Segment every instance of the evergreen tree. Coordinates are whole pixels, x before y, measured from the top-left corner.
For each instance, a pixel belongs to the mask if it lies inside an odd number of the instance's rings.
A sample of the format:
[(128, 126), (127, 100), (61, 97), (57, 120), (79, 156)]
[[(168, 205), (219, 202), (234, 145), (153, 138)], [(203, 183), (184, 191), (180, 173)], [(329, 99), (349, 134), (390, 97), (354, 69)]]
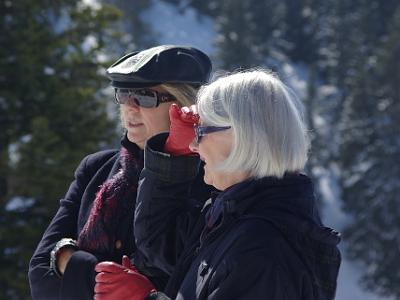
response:
[(285, 10), (284, 19), (281, 26), (284, 26), (284, 31), (283, 38), (286, 42), (284, 50), (290, 58), (292, 62), (296, 63), (298, 62), (317, 65), (318, 59), (318, 42), (320, 26), (318, 20), (325, 16), (320, 12), (323, 5), (320, 1), (306, 0), (297, 0), (299, 1), (285, 0)]
[(139, 50), (151, 47), (157, 43), (155, 34), (152, 29), (151, 24), (151, 20), (147, 20), (143, 17), (143, 13), (152, 6), (152, 2), (148, 0), (137, 0), (133, 1), (127, 0), (103, 0), (103, 2), (114, 5), (120, 9), (122, 15), (118, 23), (114, 25), (119, 31), (124, 33), (122, 36), (122, 42), (118, 45), (120, 49), (119, 48), (116, 52), (122, 55), (135, 50)]
[(190, 6), (215, 19), (218, 33), (216, 43), (220, 65), (228, 70), (259, 65), (271, 67), (275, 62), (278, 68), (281, 63), (295, 64), (304, 68), (307, 75), (307, 86), (304, 98), (307, 110), (308, 122), (314, 136), (312, 148), (311, 167), (319, 167), (342, 177), (344, 210), (355, 217), (343, 234), (348, 247), (345, 254), (364, 263), (366, 272), (362, 282), (366, 288), (382, 294), (400, 297), (398, 234), (400, 235), (398, 195), (400, 173), (397, 162), (399, 158), (399, 81), (400, 59), (399, 55), (400, 27), (399, 3), (395, 0), (337, 0), (315, 1), (311, 0), (291, 1), (203, 1), (165, 0), (183, 9)]
[(355, 217), (345, 233), (349, 245), (348, 254), (354, 259), (362, 261), (366, 266), (363, 281), (364, 286), (383, 295), (390, 295), (400, 299), (400, 254), (398, 237), (400, 233), (400, 207), (399, 203), (400, 185), (400, 168), (397, 162), (400, 157), (400, 91), (399, 86), (400, 70), (400, 5), (394, 2), (380, 1), (372, 4), (363, 21), (366, 36), (365, 47), (369, 47), (364, 58), (364, 66), (356, 74), (354, 87), (351, 92), (351, 97), (345, 108), (346, 122), (344, 123), (342, 152), (343, 176), (343, 195), (347, 210)]
[(281, 38), (284, 31), (283, 21), (285, 10), (285, 4), (270, 0), (264, 1), (251, 0), (249, 1), (229, 0), (225, 1), (205, 1), (195, 0), (190, 2), (179, 0), (164, 0), (175, 5), (181, 10), (191, 7), (197, 10), (202, 14), (212, 17), (214, 19), (217, 31), (217, 36), (214, 42), (217, 48), (216, 59), (217, 66), (230, 71), (237, 69), (265, 65), (267, 59), (272, 51), (284, 48)]
[(106, 45), (117, 42), (112, 39), (117, 34), (108, 29), (108, 25), (119, 17), (119, 11), (110, 6), (94, 8), (69, 0), (55, 2), (44, 0), (37, 1), (21, 0), (19, 1), (2, 1), (0, 5), (1, 16), (0, 29), (0, 102), (0, 202), (0, 277), (1, 299), (29, 299), (29, 289), (27, 276), (29, 260), (44, 230), (54, 214), (60, 198), (65, 194), (67, 186), (73, 177), (73, 171), (84, 155), (98, 150), (109, 142), (115, 134), (115, 124), (106, 114), (107, 99), (99, 92), (107, 83), (100, 60), (105, 54)]
[(232, 70), (239, 68), (247, 68), (266, 64), (266, 60), (272, 52), (282, 48), (281, 39), (283, 33), (282, 22), (284, 11), (284, 5), (273, 1), (248, 1), (231, 0), (224, 1), (220, 4), (218, 16), (216, 18), (216, 24), (218, 32), (216, 43), (217, 49), (217, 55), (224, 69)]

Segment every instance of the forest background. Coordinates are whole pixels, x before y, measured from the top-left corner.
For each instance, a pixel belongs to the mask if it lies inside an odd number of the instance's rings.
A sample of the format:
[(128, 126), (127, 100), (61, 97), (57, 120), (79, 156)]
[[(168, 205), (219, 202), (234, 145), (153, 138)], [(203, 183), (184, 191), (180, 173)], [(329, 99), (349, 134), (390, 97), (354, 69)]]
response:
[(312, 137), (312, 150), (306, 171), (315, 181), (324, 222), (342, 232), (343, 241), (341, 245), (344, 262), (339, 279), (338, 299), (400, 299), (400, 45), (400, 2), (396, 0), (226, 0), (222, 1), (178, 0), (105, 0), (101, 1), (43, 0), (3, 0), (0, 6), (0, 299), (30, 299), (27, 275), (29, 259), (73, 178), (73, 172), (81, 159), (89, 153), (117, 146), (121, 132), (111, 89), (105, 76), (105, 68), (125, 53), (164, 43), (173, 43), (196, 46), (211, 55), (215, 70), (233, 70), (257, 66), (272, 69), (299, 94), (306, 107), (306, 118)]

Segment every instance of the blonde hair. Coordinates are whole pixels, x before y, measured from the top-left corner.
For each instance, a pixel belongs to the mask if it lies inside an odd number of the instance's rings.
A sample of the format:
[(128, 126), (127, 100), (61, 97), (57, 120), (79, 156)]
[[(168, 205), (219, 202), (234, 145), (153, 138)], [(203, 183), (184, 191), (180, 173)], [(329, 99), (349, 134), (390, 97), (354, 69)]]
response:
[(177, 104), (182, 107), (185, 106), (189, 106), (193, 104), (195, 104), (196, 97), (198, 90), (198, 89), (193, 86), (188, 84), (170, 83), (166, 83), (164, 84), (158, 85), (165, 90), (165, 91), (174, 96), (177, 100)]
[(249, 171), (251, 175), (258, 178), (268, 176), (282, 177), (285, 172), (292, 172), (302, 170), (307, 160), (309, 145), (309, 139), (305, 124), (302, 118), (302, 105), (294, 93), (272, 72), (260, 69), (235, 73), (222, 77), (200, 89), (197, 102), (200, 118), (205, 125), (218, 126), (231, 126), (234, 134), (233, 148), (228, 158), (219, 164), (218, 169), (225, 171)]

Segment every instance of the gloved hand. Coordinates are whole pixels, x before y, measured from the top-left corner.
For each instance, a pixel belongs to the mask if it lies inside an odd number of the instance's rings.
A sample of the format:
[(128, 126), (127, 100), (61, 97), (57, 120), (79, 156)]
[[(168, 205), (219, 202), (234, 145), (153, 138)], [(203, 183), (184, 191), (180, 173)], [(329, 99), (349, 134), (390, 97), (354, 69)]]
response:
[(94, 300), (112, 300), (119, 299), (142, 300), (146, 298), (150, 293), (156, 290), (148, 278), (138, 272), (136, 268), (131, 264), (128, 257), (124, 256), (122, 261), (122, 265), (113, 262), (105, 261), (107, 262), (102, 262), (96, 265), (95, 269), (98, 273), (96, 277), (95, 293)]
[(169, 137), (168, 137), (164, 147), (165, 152), (178, 156), (179, 155), (188, 155), (194, 153), (189, 150), (189, 145), (193, 140), (195, 136), (194, 125), (198, 123), (199, 119), (195, 105), (193, 105), (189, 108), (190, 107), (185, 107), (179, 108), (179, 106), (175, 104), (172, 104), (169, 110), (169, 114), (171, 123), (170, 128)]

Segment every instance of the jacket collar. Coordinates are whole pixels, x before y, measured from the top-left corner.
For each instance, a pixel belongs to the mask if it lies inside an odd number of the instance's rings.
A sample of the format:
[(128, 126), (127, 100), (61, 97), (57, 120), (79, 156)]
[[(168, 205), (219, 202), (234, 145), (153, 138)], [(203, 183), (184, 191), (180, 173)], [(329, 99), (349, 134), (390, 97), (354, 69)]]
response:
[(142, 149), (136, 144), (130, 141), (129, 140), (127, 137), (127, 133), (125, 133), (121, 140), (121, 145), (125, 148), (136, 157), (143, 159), (143, 149)]
[(306, 175), (300, 174), (285, 174), (283, 178), (270, 177), (266, 177), (258, 179), (252, 178), (236, 184), (221, 192), (217, 197), (224, 201), (225, 212), (229, 214), (236, 214), (241, 215), (245, 213), (254, 206), (278, 206), (282, 207), (287, 206), (288, 209), (298, 211), (305, 215), (312, 215), (314, 211), (314, 195), (312, 182)]

